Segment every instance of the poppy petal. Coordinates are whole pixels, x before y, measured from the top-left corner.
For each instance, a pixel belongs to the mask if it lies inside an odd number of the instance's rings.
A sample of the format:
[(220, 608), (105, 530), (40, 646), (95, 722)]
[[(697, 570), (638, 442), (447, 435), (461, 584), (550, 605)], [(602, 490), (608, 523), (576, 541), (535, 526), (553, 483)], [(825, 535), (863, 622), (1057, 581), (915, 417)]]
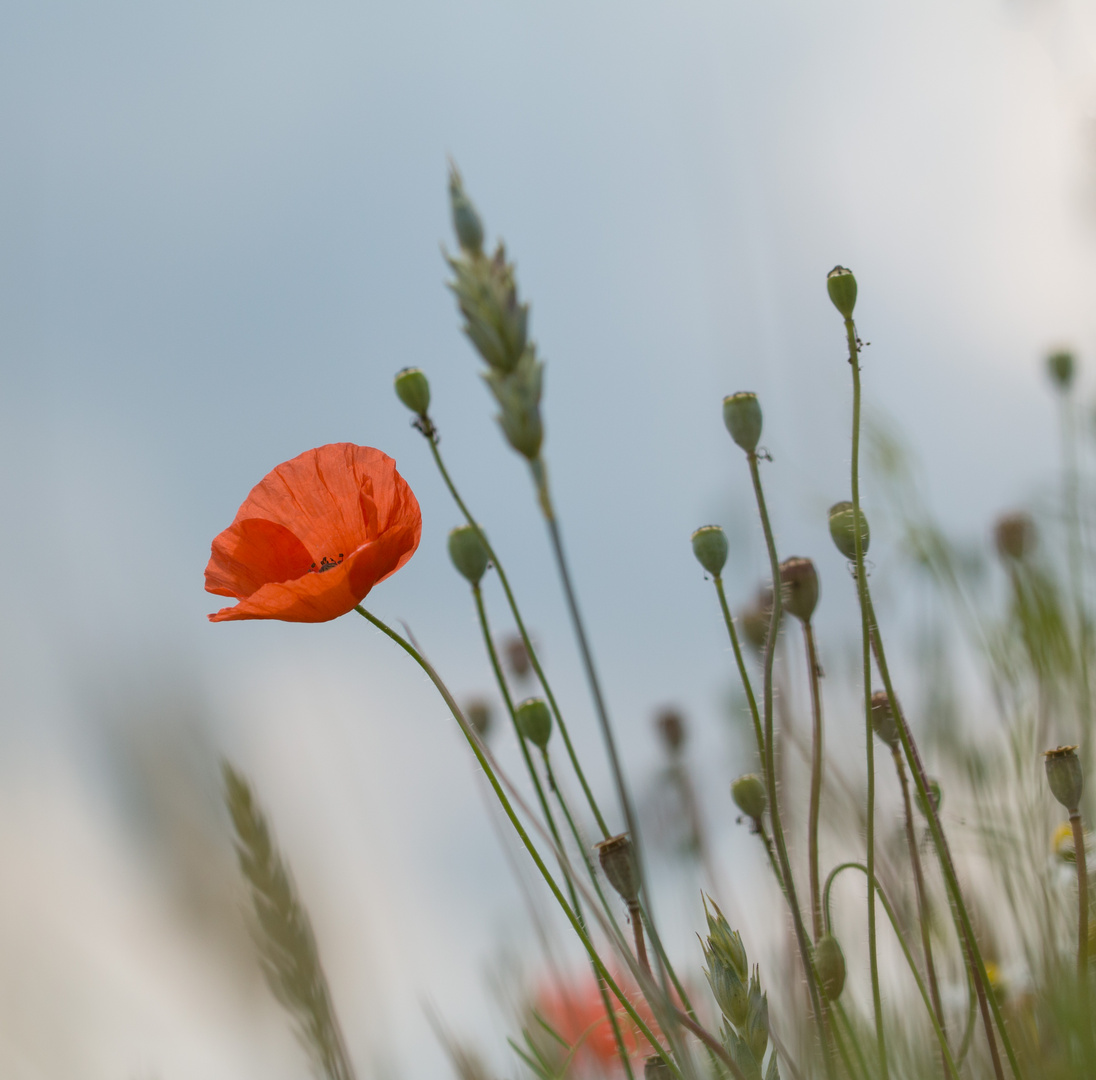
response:
[(247, 518), (236, 522), (216, 537), (212, 546), (212, 555), (206, 570), (206, 590), (212, 593), (239, 598), (250, 596), (263, 585), (299, 578), (308, 572), (315, 560), (297, 537), (283, 525), (262, 518)]

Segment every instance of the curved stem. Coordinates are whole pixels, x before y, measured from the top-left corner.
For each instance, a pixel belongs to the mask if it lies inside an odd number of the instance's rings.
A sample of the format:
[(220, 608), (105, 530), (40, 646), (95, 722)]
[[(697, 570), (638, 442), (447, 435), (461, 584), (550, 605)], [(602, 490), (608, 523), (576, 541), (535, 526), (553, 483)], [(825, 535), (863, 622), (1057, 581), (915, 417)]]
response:
[(952, 908), (977, 993), (985, 1031), (997, 1080), (1003, 1080), (1003, 1073), (993, 1028), (998, 1031), (1013, 1073), (1020, 1080), (1024, 1077), (1016, 1056), (995, 994), (989, 992), (990, 986), (981, 952), (962, 893), (953, 861), (936, 806), (929, 789), (928, 776), (894, 690), (869, 590), (865, 589), (865, 599), (872, 632), (872, 645), (902, 746), (923, 807), (952, 902)]
[[(763, 702), (764, 730), (764, 765), (773, 837), (788, 905), (791, 911), (797, 942), (805, 971), (813, 1011), (823, 1045), (826, 1039), (819, 992), (812, 961), (811, 948), (798, 903), (780, 815), (775, 769), (773, 715), (773, 666), (776, 642), (782, 610), (781, 582), (778, 558), (760, 477), (757, 454), (748, 452), (747, 457), (758, 510), (766, 542), (772, 579), (772, 605), (764, 658)], [(830, 1054), (824, 1053), (827, 1068), (831, 1066)]]
[(413, 645), (359, 604), (353, 609), (403, 649), (423, 670), (439, 692), (464, 735), (513, 827), (602, 978), (657, 1054), (668, 1065), (675, 1077), (682, 1080), (680, 1070), (670, 1054), (661, 1044), (611, 975), (582, 925), (562, 893), (513, 807), (482, 745), (468, 723), (452, 695), (433, 667)]
[(1082, 1016), (1088, 1017), (1088, 986), (1087, 965), (1088, 943), (1088, 884), (1085, 845), (1085, 840), (1079, 811), (1075, 810), (1070, 814), (1070, 823), (1073, 835), (1078, 892), (1078, 927), (1077, 974), (1082, 1001)]
[(861, 610), (863, 689), (864, 698), (867, 787), (866, 801), (867, 921), (870, 973), (878, 1055), (883, 1080), (887, 1080), (888, 1070), (879, 980), (874, 896), (875, 884), (875, 839), (874, 834), (875, 800), (874, 736), (871, 718), (871, 674), (870, 625), (866, 600), (867, 584), (864, 557), (864, 540), (860, 526), (859, 455), (861, 400), (859, 360), (859, 345), (853, 320), (846, 316), (845, 324), (853, 382), (852, 446), (851, 461), (851, 485), (856, 578)]
[[(941, 1047), (947, 1070), (955, 1080), (959, 1080), (957, 1068), (953, 1059), (944, 1033), (935, 1013), (925, 986), (892, 906), (882, 886), (876, 882), (876, 892), (890, 921), (916, 983), (926, 1010)], [(857, 862), (846, 862), (835, 867), (828, 876), (825, 887), (824, 900), (826, 915), (826, 923), (830, 926), (830, 895), (833, 882), (839, 873), (847, 869), (858, 869), (867, 875), (868, 871), (864, 864)]]
[(814, 938), (816, 942), (822, 936), (823, 930), (819, 881), (819, 860), (818, 837), (820, 817), (820, 803), (823, 777), (824, 737), (822, 706), (819, 682), (820, 670), (817, 658), (812, 626), (809, 620), (802, 623), (806, 647), (812, 711), (812, 749), (808, 831), (809, 877)]
[(714, 582), (741, 681), (746, 694), (753, 723), (760, 762), (763, 766), (765, 750), (765, 743), (760, 714), (748, 672), (744, 660), (733, 618), (727, 602), (721, 576), (714, 576)]
[(892, 749), (892, 756), (902, 790), (907, 844), (915, 883), (915, 891), (925, 964), (931, 998), (941, 1029), (946, 1031), (944, 1015), (940, 998), (931, 943), (930, 911), (915, 830), (907, 774), (897, 743)]
[(495, 568), (531, 664), (543, 689), (565, 744), (570, 761), (603, 837), (607, 839), (611, 834), (582, 769), (572, 743), (566, 723), (533, 646), (503, 567), (481, 527), (472, 516), (457, 490), (446, 468), (437, 445), (437, 429), (428, 419), (425, 434), (437, 467), (449, 492), (468, 525), (474, 529)]
[[(558, 829), (525, 740), (518, 725), (515, 708), (509, 688), (502, 671), (492, 637), (480, 586), (474, 583), (472, 590), (485, 646), (499, 690), (509, 715), (526, 766), (547, 824), (556, 845), (562, 850), (563, 846)], [(600, 996), (611, 1026), (618, 1055), (621, 1061), (627, 1080), (633, 1080), (632, 1068), (615, 1011), (611, 1006), (606, 985), (595, 965), (592, 965)], [(571, 905), (580, 923), (586, 929), (585, 919), (573, 883), (561, 864)], [(554, 787), (554, 779), (548, 771), (549, 784)]]

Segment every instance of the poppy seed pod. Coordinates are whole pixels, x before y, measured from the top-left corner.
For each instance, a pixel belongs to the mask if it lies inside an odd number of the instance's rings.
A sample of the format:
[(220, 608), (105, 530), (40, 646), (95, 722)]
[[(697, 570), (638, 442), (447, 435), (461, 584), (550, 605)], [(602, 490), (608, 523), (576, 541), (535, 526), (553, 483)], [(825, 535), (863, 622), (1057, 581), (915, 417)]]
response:
[(1022, 560), (1034, 550), (1037, 542), (1037, 534), (1034, 521), (1030, 515), (1024, 512), (1015, 512), (1003, 515), (996, 521), (994, 528), (994, 538), (997, 551), (1002, 559)]
[(1069, 350), (1059, 350), (1048, 356), (1046, 362), (1047, 372), (1051, 380), (1061, 392), (1066, 393), (1070, 390), (1075, 374), (1075, 357)]
[(819, 583), (816, 568), (811, 560), (803, 557), (791, 557), (780, 564), (783, 605), (788, 612), (806, 624), (810, 621), (819, 598)]
[(455, 167), (451, 167), (449, 179), (449, 194), (453, 226), (461, 248), (466, 252), (473, 255), (481, 254), (484, 237), (484, 230), (482, 222), (473, 204), (464, 191), (460, 173)]
[(874, 692), (871, 698), (871, 719), (873, 729), (877, 737), (893, 750), (897, 748), (899, 739), (896, 721), (891, 708), (888, 694), (883, 690)]
[(857, 297), (857, 282), (851, 270), (838, 265), (833, 268), (827, 275), (827, 290), (831, 301), (845, 319), (852, 319)]
[(638, 901), (639, 887), (639, 876), (631, 840), (625, 832), (595, 845), (602, 870), (609, 882), (627, 904), (632, 905)]
[(754, 453), (760, 438), (762, 429), (762, 414), (756, 394), (751, 392), (740, 392), (723, 398), (723, 413), (724, 423), (736, 444), (749, 454)]
[[(829, 513), (829, 527), (832, 539), (840, 552), (850, 561), (856, 560), (856, 551), (854, 525), (856, 518), (854, 505), (848, 501), (841, 501), (831, 507)], [(859, 528), (862, 555), (867, 553), (870, 539), (870, 531), (867, 519), (862, 509), (859, 513)]]
[(731, 787), (732, 798), (740, 810), (748, 817), (756, 822), (760, 821), (764, 814), (767, 804), (767, 798), (764, 785), (760, 777), (755, 774), (746, 774), (733, 781)]
[(708, 525), (697, 529), (692, 535), (691, 540), (694, 554), (700, 564), (715, 578), (719, 578), (726, 563), (728, 552), (728, 544), (723, 528), (717, 525)]
[(655, 724), (664, 747), (669, 755), (676, 757), (681, 751), (686, 737), (685, 720), (675, 708), (665, 708), (656, 717)]
[(448, 550), (453, 566), (473, 585), (477, 585), (487, 569), (489, 557), (485, 547), (476, 530), (471, 525), (463, 525), (450, 531), (448, 539)]
[(814, 960), (818, 978), (828, 1001), (836, 1001), (842, 993), (846, 977), (846, 966), (842, 951), (838, 942), (831, 934), (825, 934), (817, 941), (814, 951)]
[(764, 584), (758, 591), (752, 604), (743, 610), (738, 618), (747, 643), (759, 653), (765, 648), (773, 609), (771, 588)]
[(670, 1068), (662, 1058), (656, 1055), (651, 1055), (646, 1058), (644, 1065), (644, 1080), (670, 1080), (672, 1074)]
[(546, 749), (552, 732), (552, 718), (547, 704), (541, 698), (530, 698), (517, 705), (514, 716), (521, 735), (542, 750)]
[(493, 719), (491, 706), (487, 701), (481, 698), (475, 698), (466, 703), (463, 710), (466, 719), (475, 732), (482, 738), (486, 738), (491, 728)]
[(394, 383), (395, 391), (400, 401), (411, 411), (421, 416), (425, 416), (430, 405), (430, 387), (426, 376), (419, 368), (410, 367), (401, 370), (395, 377)]
[(1062, 746), (1044, 753), (1048, 783), (1055, 798), (1072, 814), (1078, 810), (1083, 790), (1083, 773), (1081, 763), (1076, 753), (1077, 746)]

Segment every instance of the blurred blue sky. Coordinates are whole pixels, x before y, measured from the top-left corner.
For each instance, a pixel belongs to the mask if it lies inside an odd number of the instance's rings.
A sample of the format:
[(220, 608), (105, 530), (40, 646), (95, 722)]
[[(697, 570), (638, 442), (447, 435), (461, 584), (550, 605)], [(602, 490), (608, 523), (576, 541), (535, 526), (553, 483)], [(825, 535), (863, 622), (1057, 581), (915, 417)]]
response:
[[(615, 714), (636, 768), (651, 760), (650, 709), (677, 700), (714, 733), (728, 672), (713, 600), (688, 549), (693, 527), (720, 521), (733, 539), (733, 596), (747, 596), (761, 567), (743, 466), (720, 424), (721, 395), (744, 388), (761, 393), (773, 465), (766, 470), (784, 551), (816, 556), (825, 582), (821, 624), (840, 634), (852, 601), (824, 529), (824, 507), (847, 494), (849, 388), (839, 320), (825, 298), (824, 273), (838, 261), (858, 272), (868, 407), (917, 452), (931, 504), (956, 532), (981, 538), (999, 508), (1037, 496), (1055, 466), (1054, 411), (1040, 371), (1046, 349), (1068, 342), (1088, 365), (1096, 354), (1093, 322), (1096, 77), (1094, 16), (1079, 3), (724, 3), (131, 3), (7, 5), (0, 37), (0, 467), (6, 512), (0, 554), (10, 568), (1, 623), (3, 830), (36, 850), (59, 845), (56, 881), (30, 857), (11, 910), (41, 911), (40, 894), (101, 888), (110, 923), (144, 885), (119, 883), (107, 865), (130, 858), (108, 838), (128, 827), (108, 732), (123, 698), (156, 728), (164, 697), (188, 686), (212, 751), (227, 748), (260, 783), (302, 881), (343, 900), (317, 902), (322, 939), (360, 939), (331, 964), (338, 990), (360, 1005), (368, 965), (404, 1013), (393, 1039), (425, 1039), (416, 999), (430, 987), (444, 1013), (484, 1025), (477, 964), (496, 944), (491, 918), (516, 902), (513, 885), (481, 886), (504, 872), (455, 733), (417, 675), (364, 625), (207, 624), (202, 574), (211, 541), (264, 472), (307, 447), (345, 439), (392, 453), (424, 506), (423, 545), (415, 560), (369, 600), (381, 616), (406, 619), (461, 693), (489, 686), (466, 592), (444, 556), (444, 534), (458, 519), (390, 386), (393, 372), (412, 363), (429, 373), (445, 454), (507, 563), (580, 730), (590, 716), (527, 477), (503, 444), (444, 282), (446, 154), (456, 158), (491, 235), (506, 237), (548, 366), (545, 405), (551, 478)], [(74, 1031), (69, 1041), (3, 1031), (5, 1076), (120, 1075), (287, 1076), (195, 1006), (203, 992), (166, 994), (158, 1025), (132, 1006), (178, 967), (134, 963), (106, 1018), (36, 1017)], [(47, 1001), (55, 979), (94, 978), (128, 952), (123, 932), (104, 956), (35, 972)], [(423, 896), (441, 887), (472, 930), (458, 944)], [(82, 845), (75, 822), (99, 837), (104, 859), (71, 868), (62, 851)], [(429, 937), (401, 986), (392, 935)], [(426, 962), (432, 948), (452, 951), (444, 976)], [(403, 1061), (413, 1076), (433, 1052), (429, 1047)], [(36, 946), (59, 940), (45, 921)]]

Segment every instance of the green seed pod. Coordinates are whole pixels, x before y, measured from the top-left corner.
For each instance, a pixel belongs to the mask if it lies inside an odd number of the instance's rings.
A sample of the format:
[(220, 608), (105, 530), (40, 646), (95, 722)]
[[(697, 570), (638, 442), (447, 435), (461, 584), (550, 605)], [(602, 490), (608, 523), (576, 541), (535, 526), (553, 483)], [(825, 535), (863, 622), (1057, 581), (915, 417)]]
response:
[(477, 585), (487, 569), (489, 558), (487, 551), (475, 529), (470, 524), (454, 528), (448, 535), (448, 550), (453, 566), (473, 585)]
[(852, 319), (857, 297), (857, 283), (852, 271), (839, 265), (834, 267), (827, 275), (827, 290), (831, 301), (845, 319)]
[(1068, 393), (1073, 383), (1076, 368), (1074, 355), (1069, 350), (1059, 350), (1048, 356), (1046, 362), (1047, 373), (1056, 388), (1063, 393)]
[(692, 535), (691, 540), (694, 554), (700, 564), (715, 578), (719, 578), (725, 565), (728, 553), (728, 544), (723, 528), (717, 525), (708, 525), (697, 529)]
[(394, 383), (395, 391), (400, 401), (410, 410), (420, 416), (425, 416), (430, 405), (430, 387), (426, 376), (419, 368), (409, 367), (400, 371), (395, 377)]
[(1044, 753), (1047, 778), (1053, 795), (1072, 815), (1078, 811), (1083, 790), (1083, 773), (1081, 763), (1076, 753), (1077, 746), (1062, 746)]
[[(856, 519), (853, 504), (847, 500), (833, 504), (829, 512), (829, 525), (831, 536), (839, 551), (851, 562), (856, 559), (854, 523)], [(862, 554), (867, 554), (870, 538), (870, 531), (867, 519), (861, 508), (859, 515), (860, 532)]]
[(1021, 561), (1035, 549), (1038, 537), (1034, 521), (1030, 515), (1024, 512), (1014, 512), (1000, 516), (994, 526), (994, 540), (999, 555), (1002, 559)]
[(877, 737), (893, 750), (899, 746), (899, 737), (896, 721), (891, 708), (888, 694), (883, 690), (874, 692), (871, 698), (871, 717), (873, 729)]
[[(942, 804), (942, 789), (938, 780), (934, 778), (928, 778), (928, 793), (933, 807), (938, 813)], [(927, 819), (928, 815), (919, 791), (917, 793), (917, 804), (919, 810)]]
[(836, 939), (831, 934), (824, 934), (817, 942), (814, 949), (814, 961), (819, 980), (828, 1001), (837, 1001), (842, 993), (846, 977), (846, 966), (842, 951)]
[(600, 865), (608, 881), (627, 904), (632, 905), (638, 901), (639, 887), (639, 877), (631, 841), (627, 833), (612, 837), (595, 845), (598, 855)]
[(723, 398), (723, 411), (724, 423), (736, 444), (749, 454), (754, 453), (760, 438), (762, 429), (762, 414), (756, 394), (751, 392), (740, 392)]
[(492, 726), (493, 717), (491, 706), (485, 699), (476, 698), (467, 702), (464, 707), (465, 718), (482, 740), (486, 738)]
[(546, 703), (541, 698), (528, 698), (516, 707), (515, 716), (518, 728), (522, 736), (543, 750), (547, 747), (552, 731), (552, 716)]
[(816, 607), (819, 595), (819, 583), (816, 568), (810, 559), (799, 557), (792, 557), (780, 564), (783, 606), (791, 614), (805, 623), (809, 622)]
[(669, 1067), (663, 1059), (656, 1055), (651, 1055), (646, 1058), (644, 1065), (644, 1080), (670, 1080), (672, 1073)]
[(473, 255), (481, 255), (484, 236), (483, 224), (473, 204), (464, 191), (462, 179), (455, 166), (450, 166), (449, 193), (453, 225), (461, 248), (466, 252)]
[(764, 785), (760, 777), (755, 774), (746, 774), (733, 781), (731, 787), (732, 798), (740, 810), (748, 817), (755, 822), (759, 822), (763, 816), (767, 805), (767, 797)]

